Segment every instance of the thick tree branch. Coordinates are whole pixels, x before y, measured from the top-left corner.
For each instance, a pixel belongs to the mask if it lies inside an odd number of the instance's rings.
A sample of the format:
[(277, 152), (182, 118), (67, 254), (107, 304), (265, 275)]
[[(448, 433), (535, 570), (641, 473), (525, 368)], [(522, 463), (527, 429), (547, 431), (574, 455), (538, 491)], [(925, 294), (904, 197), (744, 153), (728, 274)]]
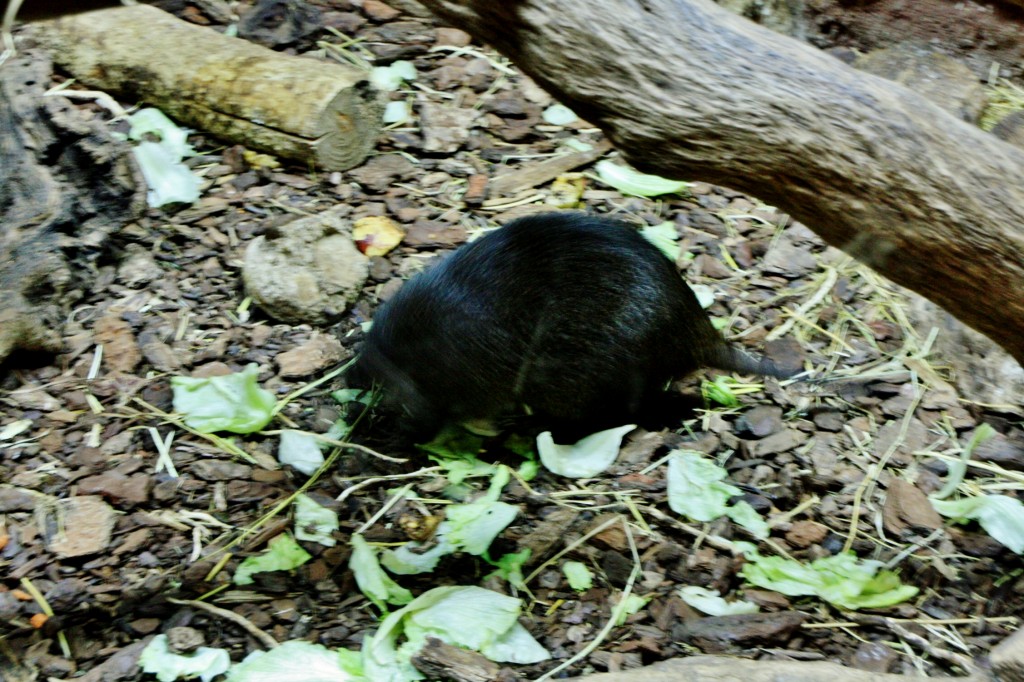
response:
[(496, 47), (549, 91), (588, 120), (602, 127), (621, 152), (638, 168), (674, 178), (706, 180), (750, 193), (783, 209), (825, 238), (898, 282), (926, 296), (1003, 346), (1020, 362), (1024, 354), (1024, 152), (956, 118), (899, 85), (853, 69), (807, 45), (759, 27), (704, 0), (422, 0), (442, 18)]

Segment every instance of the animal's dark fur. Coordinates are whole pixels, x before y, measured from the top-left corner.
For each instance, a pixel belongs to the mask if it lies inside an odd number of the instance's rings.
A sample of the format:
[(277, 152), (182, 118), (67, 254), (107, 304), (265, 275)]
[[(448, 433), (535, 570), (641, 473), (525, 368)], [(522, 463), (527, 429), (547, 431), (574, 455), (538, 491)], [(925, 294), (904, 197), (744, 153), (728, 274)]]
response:
[(518, 219), (462, 248), (413, 278), (376, 313), (353, 376), (380, 383), (390, 403), (399, 405), (422, 432), (435, 429), (448, 420), (492, 419), (527, 407), (534, 413), (561, 424), (616, 425), (633, 418), (646, 396), (662, 391), (668, 382), (705, 366), (769, 375), (782, 375), (769, 361), (755, 359), (726, 344), (672, 263), (634, 229), (611, 219), (577, 213), (551, 213)]

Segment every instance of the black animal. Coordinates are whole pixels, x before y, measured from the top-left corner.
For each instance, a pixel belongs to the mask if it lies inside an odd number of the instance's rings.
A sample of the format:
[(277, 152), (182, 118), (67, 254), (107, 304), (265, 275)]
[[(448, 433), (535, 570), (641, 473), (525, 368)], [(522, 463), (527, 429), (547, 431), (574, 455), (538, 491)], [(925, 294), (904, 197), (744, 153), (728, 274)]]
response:
[(383, 388), (386, 401), (407, 412), (407, 425), (422, 435), (436, 431), (444, 422), (492, 419), (525, 410), (551, 422), (557, 430), (579, 426), (581, 434), (631, 421), (647, 398), (664, 390), (669, 382), (704, 366), (764, 375), (789, 376), (766, 359), (756, 359), (725, 343), (670, 260), (633, 228), (612, 219), (572, 212), (542, 214), (518, 219), (462, 248), (408, 281), (397, 294), (378, 309), (349, 382), (358, 385), (372, 380)]

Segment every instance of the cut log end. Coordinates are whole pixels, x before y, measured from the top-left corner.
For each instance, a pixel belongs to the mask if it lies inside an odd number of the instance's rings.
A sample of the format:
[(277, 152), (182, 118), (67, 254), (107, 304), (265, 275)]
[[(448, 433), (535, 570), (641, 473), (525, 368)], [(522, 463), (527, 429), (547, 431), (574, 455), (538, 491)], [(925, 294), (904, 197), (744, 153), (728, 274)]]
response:
[(312, 141), (312, 155), (320, 168), (330, 171), (349, 169), (362, 163), (376, 145), (384, 108), (383, 100), (367, 85), (361, 83), (338, 94), (322, 112), (318, 129), (324, 132), (320, 137)]

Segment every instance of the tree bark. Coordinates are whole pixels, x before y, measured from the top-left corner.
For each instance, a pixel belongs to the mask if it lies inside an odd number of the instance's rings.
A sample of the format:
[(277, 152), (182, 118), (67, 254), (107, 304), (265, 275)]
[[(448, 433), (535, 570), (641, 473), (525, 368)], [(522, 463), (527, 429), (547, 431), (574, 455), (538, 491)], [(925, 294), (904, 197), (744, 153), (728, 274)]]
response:
[(674, 178), (704, 180), (743, 191), (782, 208), (823, 237), (895, 281), (924, 295), (1004, 347), (1020, 363), (1024, 356), (1024, 152), (952, 116), (902, 86), (856, 70), (810, 46), (772, 32), (702, 0), (422, 0), (441, 18), (499, 49), (541, 85), (585, 119), (599, 125), (628, 160), (642, 170)]
[(145, 205), (145, 188), (128, 145), (112, 138), (108, 126), (81, 114), (63, 98), (42, 96), (53, 68), (44, 55), (29, 53), (7, 62), (0, 71), (0, 301), (0, 362), (13, 351), (54, 352), (61, 350), (63, 324), (72, 305), (82, 296), (86, 281), (96, 277), (96, 261), (104, 254), (110, 233), (139, 216)]

